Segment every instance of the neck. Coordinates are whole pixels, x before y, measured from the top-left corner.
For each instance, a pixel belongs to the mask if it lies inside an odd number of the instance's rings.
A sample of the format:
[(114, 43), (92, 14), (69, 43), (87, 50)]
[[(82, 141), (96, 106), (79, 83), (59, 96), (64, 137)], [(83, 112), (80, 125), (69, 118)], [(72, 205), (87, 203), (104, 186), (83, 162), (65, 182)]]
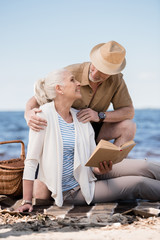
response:
[(95, 91), (97, 88), (102, 82), (93, 82), (89, 80), (89, 83), (93, 91)]
[(70, 112), (71, 104), (61, 101), (60, 101), (57, 99), (54, 100), (55, 106), (55, 108), (59, 115), (67, 122), (72, 122), (72, 120), (73, 122), (72, 117)]

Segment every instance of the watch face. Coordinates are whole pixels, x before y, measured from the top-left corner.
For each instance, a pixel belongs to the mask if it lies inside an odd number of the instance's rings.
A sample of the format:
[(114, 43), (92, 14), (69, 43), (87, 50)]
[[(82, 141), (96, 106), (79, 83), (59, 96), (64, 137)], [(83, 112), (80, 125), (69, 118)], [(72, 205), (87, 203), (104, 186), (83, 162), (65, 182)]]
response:
[(104, 120), (106, 116), (104, 112), (99, 112), (99, 114), (98, 115), (100, 119)]

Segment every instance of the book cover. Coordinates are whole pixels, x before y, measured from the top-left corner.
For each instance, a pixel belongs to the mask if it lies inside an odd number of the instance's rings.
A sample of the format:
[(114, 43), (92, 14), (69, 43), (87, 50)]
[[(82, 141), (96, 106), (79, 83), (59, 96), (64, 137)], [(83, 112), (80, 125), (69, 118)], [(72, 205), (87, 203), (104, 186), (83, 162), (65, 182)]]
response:
[(85, 165), (86, 166), (95, 167), (99, 167), (99, 163), (103, 161), (105, 161), (109, 162), (110, 160), (115, 164), (123, 160), (128, 154), (131, 150), (136, 144), (134, 141), (130, 141), (124, 144), (120, 147), (117, 146), (108, 141), (104, 140), (100, 140), (94, 151), (90, 157), (88, 161)]

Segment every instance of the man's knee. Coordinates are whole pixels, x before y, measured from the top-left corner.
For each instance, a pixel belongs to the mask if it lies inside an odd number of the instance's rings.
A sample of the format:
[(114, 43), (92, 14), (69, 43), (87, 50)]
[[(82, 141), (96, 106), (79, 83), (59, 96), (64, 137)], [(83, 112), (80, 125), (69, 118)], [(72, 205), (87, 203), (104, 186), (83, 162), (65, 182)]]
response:
[(126, 132), (130, 134), (131, 135), (133, 135), (133, 139), (134, 138), (136, 131), (136, 123), (134, 121), (130, 120), (125, 120), (121, 122), (120, 121), (120, 126), (118, 126), (122, 129), (121, 130)]
[(117, 135), (117, 137), (121, 137), (119, 136), (126, 134), (124, 135), (128, 134), (126, 135), (132, 135), (134, 139), (134, 137), (136, 132), (136, 123), (134, 121), (130, 120), (123, 120), (123, 121), (115, 123), (103, 123), (102, 130), (103, 128), (103, 133), (107, 134), (109, 132), (113, 135)]
[(108, 140), (109, 141), (113, 139), (116, 139), (114, 140), (118, 142), (114, 143), (119, 146), (123, 144), (128, 141), (133, 140), (136, 132), (136, 123), (131, 120), (124, 120), (124, 121), (113, 123), (108, 123), (104, 122), (98, 135), (97, 139), (97, 143), (102, 139)]

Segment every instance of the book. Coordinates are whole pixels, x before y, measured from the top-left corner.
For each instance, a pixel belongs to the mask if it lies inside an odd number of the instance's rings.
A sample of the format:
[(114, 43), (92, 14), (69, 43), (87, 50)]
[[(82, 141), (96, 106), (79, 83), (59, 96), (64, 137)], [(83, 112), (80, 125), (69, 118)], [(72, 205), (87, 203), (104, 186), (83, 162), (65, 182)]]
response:
[(86, 166), (95, 167), (99, 167), (99, 163), (103, 161), (107, 161), (109, 163), (110, 160), (115, 164), (123, 160), (128, 154), (136, 144), (133, 140), (127, 142), (120, 147), (119, 147), (108, 141), (104, 140), (100, 140), (94, 151), (90, 157), (88, 161), (85, 165)]

